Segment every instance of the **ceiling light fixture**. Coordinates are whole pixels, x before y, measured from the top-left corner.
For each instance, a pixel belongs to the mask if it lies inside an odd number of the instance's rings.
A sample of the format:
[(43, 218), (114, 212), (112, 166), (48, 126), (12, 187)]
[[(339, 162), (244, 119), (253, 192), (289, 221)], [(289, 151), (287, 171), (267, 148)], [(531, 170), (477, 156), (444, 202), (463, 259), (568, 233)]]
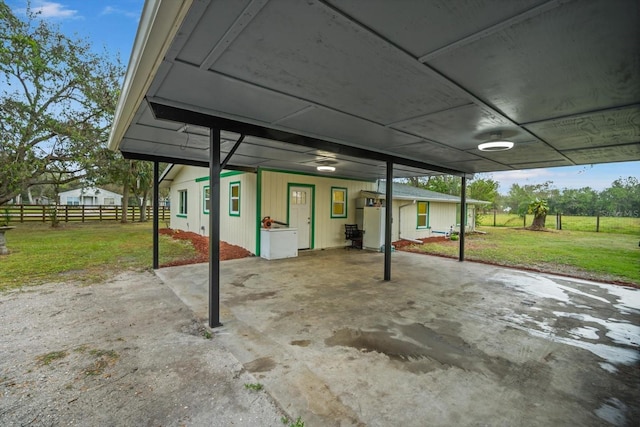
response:
[(317, 166), (317, 171), (324, 172), (334, 172), (336, 167), (323, 165), (321, 166)]
[(513, 148), (514, 144), (513, 142), (501, 139), (501, 133), (492, 134), (492, 141), (479, 144), (477, 148), (481, 151), (486, 151), (490, 152), (497, 151), (504, 151)]

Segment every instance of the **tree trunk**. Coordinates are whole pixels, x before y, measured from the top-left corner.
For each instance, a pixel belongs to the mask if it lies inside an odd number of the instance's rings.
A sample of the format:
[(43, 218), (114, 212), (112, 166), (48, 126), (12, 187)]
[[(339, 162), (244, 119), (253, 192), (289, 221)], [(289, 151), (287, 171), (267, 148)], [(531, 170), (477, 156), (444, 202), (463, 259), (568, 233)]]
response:
[(123, 186), (122, 209), (122, 215), (121, 220), (120, 222), (124, 224), (128, 222), (128, 216), (129, 194), (129, 180), (128, 175), (125, 179), (125, 182)]
[(534, 218), (531, 227), (530, 225), (530, 229), (535, 230), (541, 230), (545, 229), (546, 214), (544, 215), (540, 215), (534, 216)]
[(146, 212), (146, 208), (148, 196), (148, 191), (144, 191), (142, 199), (141, 197), (140, 208), (140, 222), (146, 222), (147, 220)]

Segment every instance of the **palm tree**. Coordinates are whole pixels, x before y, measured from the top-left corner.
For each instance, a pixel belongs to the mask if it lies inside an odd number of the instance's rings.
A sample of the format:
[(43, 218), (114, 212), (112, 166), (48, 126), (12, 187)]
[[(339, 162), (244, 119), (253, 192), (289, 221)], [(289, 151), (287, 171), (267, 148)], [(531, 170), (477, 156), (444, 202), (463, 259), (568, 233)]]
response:
[(537, 198), (529, 204), (527, 212), (534, 215), (534, 219), (532, 224), (529, 228), (532, 230), (544, 230), (545, 228), (546, 215), (547, 215), (549, 208), (547, 204), (546, 200), (542, 200)]

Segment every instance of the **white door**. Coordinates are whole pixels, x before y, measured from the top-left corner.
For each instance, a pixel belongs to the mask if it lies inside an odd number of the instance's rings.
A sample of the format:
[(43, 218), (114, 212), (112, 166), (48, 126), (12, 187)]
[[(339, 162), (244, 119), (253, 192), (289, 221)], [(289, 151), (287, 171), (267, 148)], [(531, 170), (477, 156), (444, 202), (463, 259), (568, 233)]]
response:
[(311, 230), (312, 212), (311, 208), (312, 204), (312, 192), (310, 187), (290, 187), (289, 202), (289, 227), (298, 229), (298, 249), (309, 249), (311, 246)]

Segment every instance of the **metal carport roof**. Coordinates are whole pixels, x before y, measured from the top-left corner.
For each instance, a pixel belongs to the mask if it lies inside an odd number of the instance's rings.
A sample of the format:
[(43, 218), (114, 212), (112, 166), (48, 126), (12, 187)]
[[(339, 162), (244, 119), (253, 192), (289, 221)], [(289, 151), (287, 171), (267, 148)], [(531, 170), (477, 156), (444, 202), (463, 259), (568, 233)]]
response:
[[(463, 204), (466, 175), (481, 172), (640, 160), (640, 3), (636, 0), (403, 0), (236, 0), (146, 0), (109, 141), (110, 148), (120, 150), (126, 157), (207, 166), (213, 178), (219, 175), (221, 159), (229, 160), (227, 167), (254, 170), (263, 166), (311, 173), (320, 164), (332, 163), (341, 176), (371, 179), (446, 173), (463, 176)], [(476, 146), (499, 136), (516, 143), (509, 151), (481, 152)], [(385, 280), (390, 267), (390, 230), (386, 227)], [(213, 279), (218, 246), (211, 244), (210, 269)], [(218, 230), (217, 209), (212, 209), (210, 230)], [(219, 186), (212, 182), (211, 201), (220, 198), (213, 190)], [(464, 241), (461, 237), (460, 250), (463, 259)], [(209, 324), (218, 324), (212, 313)]]
[[(208, 130), (156, 118), (147, 101), (255, 125), (394, 156), (398, 165), (405, 159), (434, 166), (439, 170), (465, 173), (640, 160), (640, 4), (635, 0), (435, 0), (431, 1), (341, 0), (308, 1), (278, 0), (210, 1), (146, 0), (109, 144), (129, 156), (158, 157), (207, 164)], [(319, 162), (336, 161), (341, 174), (373, 179), (384, 176), (384, 161), (365, 162), (359, 155), (338, 154), (309, 146), (284, 145), (265, 138), (247, 138), (231, 161), (234, 166), (255, 168), (260, 166), (312, 171)], [(480, 152), (476, 146), (498, 132), (516, 144), (512, 151)], [(223, 137), (222, 153), (227, 154), (237, 136)], [(419, 167), (396, 172), (396, 176), (425, 174)]]

